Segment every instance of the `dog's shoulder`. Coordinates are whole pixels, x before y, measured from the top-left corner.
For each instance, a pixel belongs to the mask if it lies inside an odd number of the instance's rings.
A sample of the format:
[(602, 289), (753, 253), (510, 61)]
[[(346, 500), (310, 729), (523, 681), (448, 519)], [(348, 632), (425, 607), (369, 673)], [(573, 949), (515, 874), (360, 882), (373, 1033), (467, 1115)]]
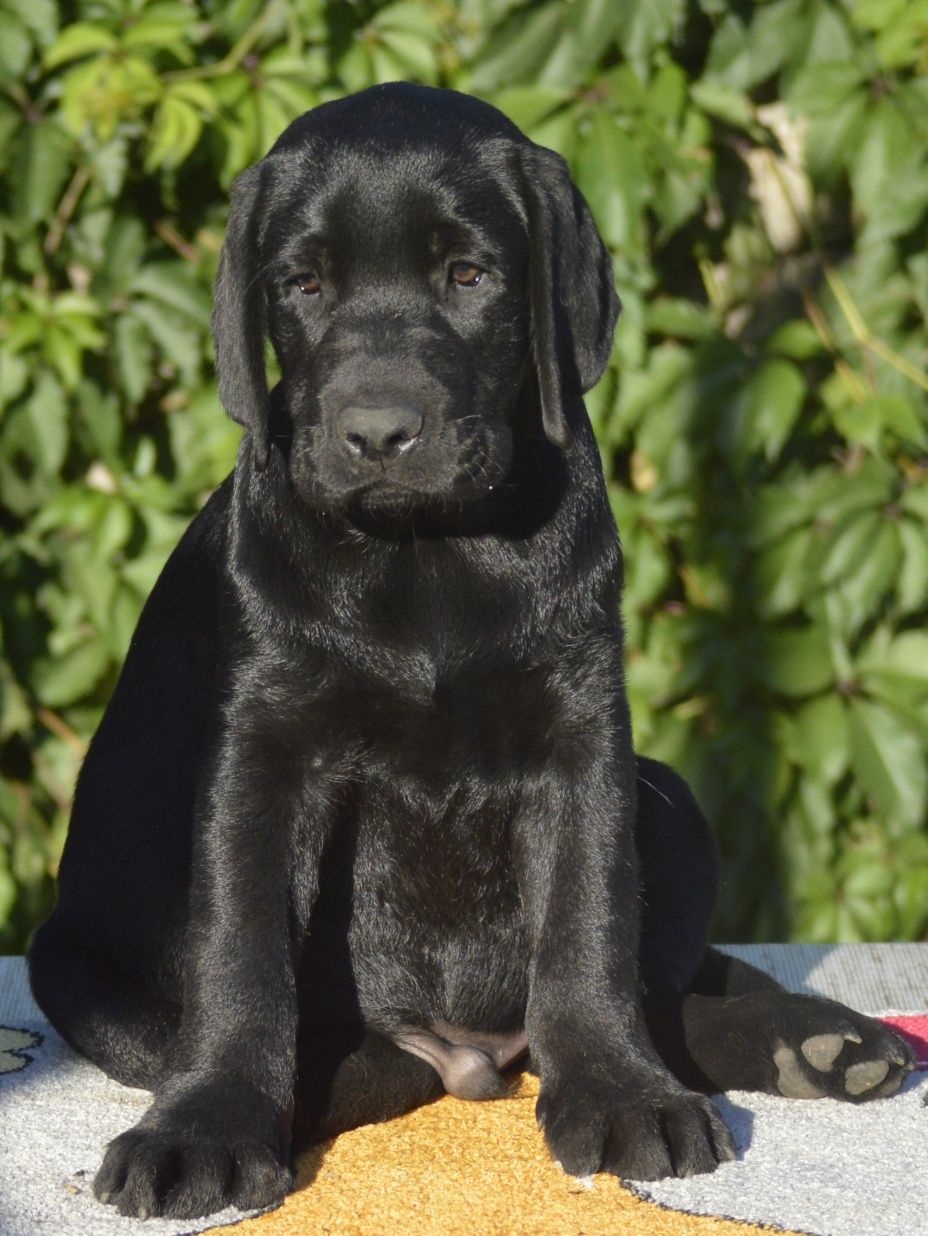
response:
[(196, 654), (196, 648), (213, 642), (219, 618), (220, 595), (225, 567), (233, 481), (231, 475), (216, 489), (188, 527), (178, 544), (169, 556), (147, 601), (132, 639), (116, 696), (120, 696), (139, 674), (148, 680), (153, 674), (163, 675), (166, 668), (172, 673)]

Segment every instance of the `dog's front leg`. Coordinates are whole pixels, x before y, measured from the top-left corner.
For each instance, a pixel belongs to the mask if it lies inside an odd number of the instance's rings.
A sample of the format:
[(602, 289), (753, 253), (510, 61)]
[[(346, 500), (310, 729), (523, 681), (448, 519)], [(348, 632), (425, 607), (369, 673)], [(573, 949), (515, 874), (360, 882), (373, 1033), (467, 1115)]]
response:
[[(292, 911), (316, 880), (319, 856), (304, 851), (323, 848), (324, 819), (313, 819), (312, 791), (299, 778), (300, 759), (267, 736), (233, 723), (225, 737), (200, 814), (194, 846), (190, 915), (186, 945), (184, 1006), (180, 1030), (171, 1057), (170, 1072), (141, 1123), (111, 1142), (94, 1184), (96, 1195), (126, 1215), (188, 1217), (209, 1213), (233, 1203), (244, 1209), (278, 1204), (290, 1186), (288, 1155), (297, 1022)], [(298, 829), (302, 868), (295, 889), (292, 871)], [(262, 710), (253, 702), (251, 711), (260, 717)]]
[[(633, 836), (635, 771), (624, 706), (604, 699), (597, 718), (589, 725), (574, 726), (548, 769), (526, 786), (514, 833), (514, 854), (531, 954), (526, 1026), (532, 1059), (542, 1082), (536, 1114), (552, 1153), (567, 1172), (581, 1177), (605, 1170), (632, 1180), (708, 1172), (735, 1153), (731, 1136), (711, 1102), (684, 1089), (663, 1066), (649, 1041), (639, 1002), (636, 959), (639, 910)], [(604, 725), (601, 718), (619, 715), (615, 726)]]

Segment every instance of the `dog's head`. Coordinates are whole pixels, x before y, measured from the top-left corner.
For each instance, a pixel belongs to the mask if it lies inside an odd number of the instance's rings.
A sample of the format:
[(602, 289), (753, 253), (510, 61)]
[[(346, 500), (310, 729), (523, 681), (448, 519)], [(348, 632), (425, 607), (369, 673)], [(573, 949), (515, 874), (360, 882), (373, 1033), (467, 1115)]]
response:
[(249, 431), (256, 467), (264, 468), (272, 441), (264, 349), (268, 335), (280, 365), (289, 426), (284, 450), (293, 484), (307, 503), (325, 508), (410, 509), (431, 503), (478, 503), (510, 470), (517, 433), (544, 435), (559, 446), (569, 446), (568, 409), (603, 373), (619, 308), (609, 260), (592, 218), (559, 156), (532, 143), (494, 107), (454, 92), (392, 83), (318, 108), (291, 124), (264, 160), (241, 175), (233, 188), (231, 217), (220, 265), (213, 322), (222, 400), (229, 414)]

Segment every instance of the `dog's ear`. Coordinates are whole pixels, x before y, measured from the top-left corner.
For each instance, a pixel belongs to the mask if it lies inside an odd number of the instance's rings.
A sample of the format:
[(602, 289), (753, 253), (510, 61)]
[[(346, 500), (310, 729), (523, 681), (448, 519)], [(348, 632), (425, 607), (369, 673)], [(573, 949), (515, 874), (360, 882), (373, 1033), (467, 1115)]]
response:
[(571, 442), (564, 406), (590, 389), (603, 374), (611, 351), (614, 329), (621, 307), (614, 285), (612, 263), (588, 207), (571, 180), (567, 163), (553, 151), (534, 145), (523, 154), (523, 172), (528, 212), (529, 242), (529, 289), (534, 361), (537, 374), (544, 431), (550, 441), (563, 448)]
[(241, 173), (232, 186), (230, 217), (221, 255), (215, 288), (212, 324), (221, 401), (229, 416), (244, 427), (251, 436), (254, 464), (260, 470), (266, 466), (269, 448), (268, 390), (264, 354), (267, 315), (264, 290), (258, 278), (259, 264), (258, 209), (264, 169), (260, 163)]

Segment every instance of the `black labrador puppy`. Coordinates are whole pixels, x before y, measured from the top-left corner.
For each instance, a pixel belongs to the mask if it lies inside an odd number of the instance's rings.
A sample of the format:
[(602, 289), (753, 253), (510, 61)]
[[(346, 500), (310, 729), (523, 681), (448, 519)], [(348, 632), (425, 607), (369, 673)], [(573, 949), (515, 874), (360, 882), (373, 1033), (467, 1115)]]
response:
[[(689, 790), (667, 767), (635, 758), (623, 683), (620, 549), (582, 396), (603, 374), (619, 309), (609, 257), (561, 158), (529, 141), (493, 107), (455, 93), (395, 84), (322, 106), (302, 118), (237, 182), (216, 291), (215, 332), (222, 403), (247, 430), (234, 474), (215, 493), (171, 557), (143, 613), (123, 673), (80, 775), (56, 909), (31, 946), (35, 998), (68, 1042), (112, 1076), (156, 1095), (143, 1121), (111, 1143), (94, 1185), (98, 1197), (126, 1214), (184, 1216), (278, 1203), (289, 1187), (291, 1147), (398, 1114), (446, 1092), (479, 1099), (505, 1091), (501, 1070), (525, 1055), (542, 1080), (537, 1116), (552, 1153), (570, 1174), (608, 1171), (632, 1179), (709, 1172), (735, 1152), (715, 1106), (683, 1085), (861, 1099), (894, 1091), (913, 1062), (905, 1045), (875, 1022), (828, 1001), (788, 995), (762, 974), (705, 948), (715, 884), (714, 842)], [(267, 393), (264, 338), (271, 338), (283, 380)]]

